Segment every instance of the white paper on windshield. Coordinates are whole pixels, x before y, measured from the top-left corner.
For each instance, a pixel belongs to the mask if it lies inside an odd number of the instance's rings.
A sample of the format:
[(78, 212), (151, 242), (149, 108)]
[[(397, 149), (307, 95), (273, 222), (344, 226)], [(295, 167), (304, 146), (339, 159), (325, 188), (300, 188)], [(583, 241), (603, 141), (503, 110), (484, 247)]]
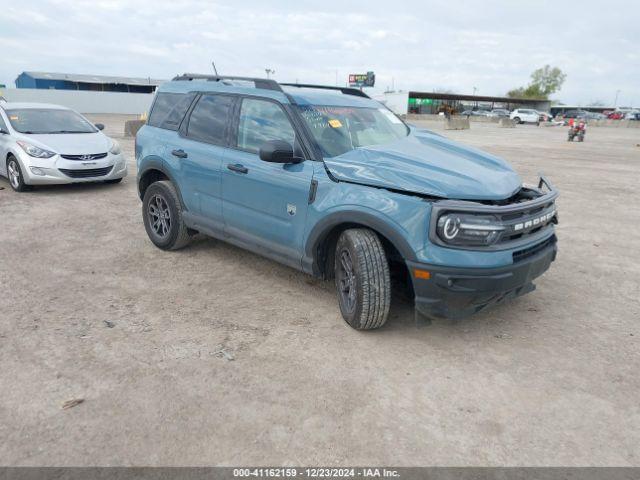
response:
[(392, 112), (384, 108), (377, 109), (388, 118), (392, 123), (399, 124), (401, 123), (400, 119), (395, 116)]

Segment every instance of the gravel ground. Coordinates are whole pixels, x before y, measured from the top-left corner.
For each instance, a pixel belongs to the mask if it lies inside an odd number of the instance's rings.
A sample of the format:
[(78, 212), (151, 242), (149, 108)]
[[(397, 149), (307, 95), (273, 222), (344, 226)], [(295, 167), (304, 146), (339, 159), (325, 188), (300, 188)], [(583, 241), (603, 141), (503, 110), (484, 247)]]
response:
[[(144, 232), (136, 190), (132, 140), (119, 138), (132, 166), (123, 184), (49, 187), (18, 195), (0, 178), (0, 320), (0, 465), (339, 465), (640, 465), (640, 286), (640, 211), (637, 198), (640, 175), (640, 129), (591, 128), (583, 145), (566, 143), (566, 129), (522, 126), (512, 130), (475, 122), (470, 130), (441, 133), (507, 158), (529, 182), (542, 170), (560, 189), (559, 257), (531, 294), (464, 321), (439, 321), (421, 329), (414, 326), (411, 304), (394, 299), (389, 324), (375, 332), (355, 332), (341, 320), (333, 286), (221, 242), (201, 237), (184, 251), (167, 253), (154, 248)], [(116, 138), (122, 136), (124, 116), (96, 116)], [(64, 410), (62, 404), (75, 398), (85, 402)]]

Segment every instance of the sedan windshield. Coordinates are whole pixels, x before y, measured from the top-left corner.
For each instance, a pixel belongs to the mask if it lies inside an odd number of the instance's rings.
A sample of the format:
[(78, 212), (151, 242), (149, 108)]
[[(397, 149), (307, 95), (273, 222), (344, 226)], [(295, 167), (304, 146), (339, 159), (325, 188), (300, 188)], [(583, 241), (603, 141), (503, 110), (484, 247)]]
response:
[(31, 109), (14, 109), (6, 110), (6, 113), (13, 128), (20, 133), (29, 134), (53, 134), (76, 133), (94, 133), (98, 131), (94, 126), (77, 113), (71, 110), (29, 108)]
[(409, 131), (405, 124), (390, 111), (385, 108), (355, 107), (303, 105), (298, 107), (302, 116), (306, 122), (320, 147), (325, 158), (338, 156), (356, 148), (390, 143), (407, 136)]

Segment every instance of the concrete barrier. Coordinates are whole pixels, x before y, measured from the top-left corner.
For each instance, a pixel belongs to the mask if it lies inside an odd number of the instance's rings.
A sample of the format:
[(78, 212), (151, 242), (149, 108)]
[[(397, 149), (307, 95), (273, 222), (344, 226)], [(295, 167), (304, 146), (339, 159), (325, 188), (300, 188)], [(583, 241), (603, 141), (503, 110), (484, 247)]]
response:
[(515, 128), (516, 124), (517, 123), (513, 120), (509, 118), (500, 118), (499, 121), (498, 126), (504, 128)]
[(130, 120), (125, 122), (124, 133), (125, 137), (135, 137), (140, 128), (145, 125), (146, 121), (144, 120)]
[(445, 130), (459, 130), (470, 129), (470, 123), (468, 118), (462, 117), (452, 117), (447, 119), (445, 125)]
[(406, 117), (407, 120), (434, 121), (443, 121), (445, 117), (441, 115), (435, 114), (407, 114)]

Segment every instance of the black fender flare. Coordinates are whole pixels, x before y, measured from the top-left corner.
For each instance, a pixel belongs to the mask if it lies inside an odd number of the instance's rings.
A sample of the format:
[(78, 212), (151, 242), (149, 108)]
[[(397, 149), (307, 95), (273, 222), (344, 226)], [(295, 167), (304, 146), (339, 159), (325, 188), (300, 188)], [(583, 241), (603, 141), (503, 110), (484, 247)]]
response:
[(141, 201), (143, 197), (141, 189), (141, 179), (151, 170), (155, 170), (160, 172), (166, 176), (172, 183), (177, 192), (182, 209), (186, 211), (186, 207), (181, 193), (179, 183), (175, 179), (175, 178), (165, 167), (161, 158), (148, 158), (144, 160), (146, 167), (137, 173), (137, 181), (138, 195)]
[(322, 270), (318, 262), (318, 252), (320, 245), (324, 242), (331, 231), (336, 227), (342, 224), (355, 224), (372, 229), (381, 235), (392, 244), (405, 260), (415, 260), (416, 258), (414, 250), (403, 236), (397, 230), (391, 223), (373, 214), (360, 211), (339, 211), (328, 215), (315, 224), (309, 233), (306, 240), (303, 261), (303, 269), (316, 276), (321, 275)]

